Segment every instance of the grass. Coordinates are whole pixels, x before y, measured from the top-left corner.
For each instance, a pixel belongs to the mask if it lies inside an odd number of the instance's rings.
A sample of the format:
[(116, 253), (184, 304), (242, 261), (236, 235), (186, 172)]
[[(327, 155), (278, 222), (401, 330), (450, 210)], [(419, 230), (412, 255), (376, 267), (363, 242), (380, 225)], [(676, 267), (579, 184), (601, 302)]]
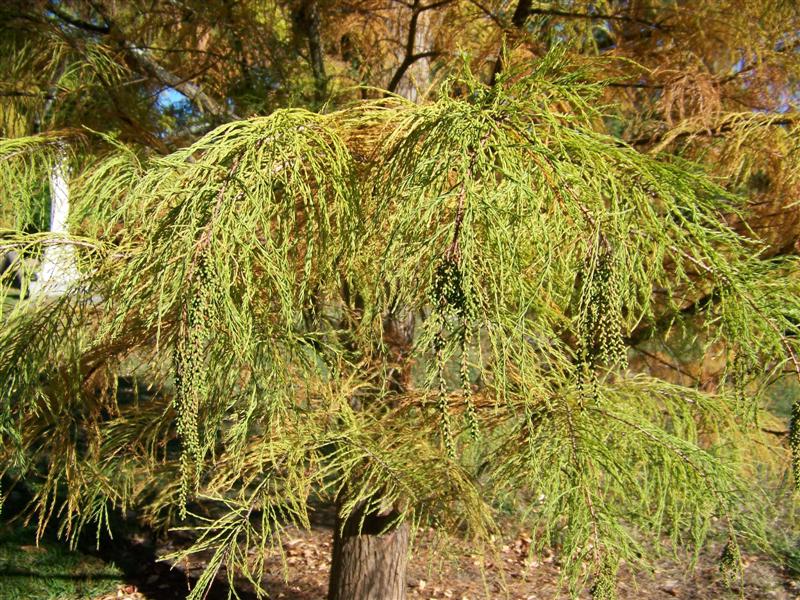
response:
[(59, 600), (80, 600), (94, 598), (108, 593), (123, 582), (120, 569), (97, 558), (73, 551), (59, 544), (43, 541), (36, 545), (34, 530), (30, 528), (12, 527), (6, 524), (0, 524), (0, 599)]
[(13, 288), (6, 291), (6, 295), (3, 301), (2, 312), (10, 312), (19, 301), (20, 297), (19, 291)]

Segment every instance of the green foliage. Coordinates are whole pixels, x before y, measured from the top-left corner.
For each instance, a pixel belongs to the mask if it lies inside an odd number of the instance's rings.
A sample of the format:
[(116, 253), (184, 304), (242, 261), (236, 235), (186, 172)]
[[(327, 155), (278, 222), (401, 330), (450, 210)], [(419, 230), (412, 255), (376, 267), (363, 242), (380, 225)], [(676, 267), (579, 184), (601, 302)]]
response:
[[(0, 170), (0, 183), (6, 191), (3, 204), (0, 208), (0, 225), (5, 229), (21, 231), (28, 230), (32, 226), (36, 226), (39, 231), (47, 229), (48, 222), (47, 213), (49, 202), (49, 186), (45, 184), (50, 178), (41, 176), (48, 172), (57, 151), (57, 138), (39, 136), (26, 138), (14, 138), (3, 141), (2, 161), (5, 168)], [(22, 155), (26, 156), (26, 160), (16, 159)]]
[[(152, 522), (168, 527), (185, 514), (200, 538), (189, 553), (209, 549), (215, 554), (192, 598), (199, 598), (222, 564), (257, 583), (263, 563), (248, 562), (248, 548), (278, 545), (283, 524), (308, 525), (309, 498), (338, 502), (341, 518), (392, 506), (404, 520), (489, 539), (495, 502), (522, 507), (537, 549), (556, 544), (572, 591), (595, 572), (595, 598), (613, 598), (615, 564), (644, 565), (664, 539), (698, 549), (716, 519), (733, 535), (763, 543), (763, 499), (745, 446), (753, 421), (741, 418), (741, 397), (725, 384), (715, 393), (674, 384), (626, 367), (626, 356), (641, 335), (665, 336), (693, 304), (707, 354), (735, 346), (777, 373), (796, 356), (799, 301), (796, 260), (759, 260), (760, 245), (729, 228), (722, 217), (743, 214), (741, 202), (688, 162), (642, 154), (597, 130), (603, 114), (592, 107), (602, 87), (555, 52), (528, 74), (510, 72), (499, 87), (487, 88), (466, 74), (432, 104), (414, 105), (390, 98), (323, 115), (293, 109), (223, 125), (173, 155), (141, 159), (123, 149), (83, 162), (72, 183), (76, 195), (99, 206), (117, 231), (90, 227), (81, 243), (84, 279), (66, 297), (22, 302), (4, 316), (0, 345), (2, 463), (42, 483), (35, 508), (42, 524), (57, 513), (71, 535), (90, 522), (102, 527), (109, 508), (139, 507)], [(147, 397), (120, 401), (117, 377), (135, 375), (149, 381)], [(3, 171), (18, 169), (13, 141), (0, 142)], [(11, 244), (34, 245), (48, 241), (15, 232)]]

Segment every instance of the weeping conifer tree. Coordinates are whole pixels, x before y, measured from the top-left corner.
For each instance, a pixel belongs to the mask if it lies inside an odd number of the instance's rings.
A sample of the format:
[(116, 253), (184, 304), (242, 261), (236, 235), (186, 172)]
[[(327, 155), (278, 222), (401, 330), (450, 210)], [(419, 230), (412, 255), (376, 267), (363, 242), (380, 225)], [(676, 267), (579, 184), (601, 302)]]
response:
[[(794, 258), (759, 259), (760, 245), (725, 225), (746, 220), (742, 202), (688, 162), (646, 155), (601, 132), (603, 113), (594, 107), (604, 85), (553, 52), (530, 72), (510, 72), (490, 89), (465, 72), (432, 103), (416, 105), (391, 97), (323, 115), (292, 109), (223, 125), (188, 147), (163, 157), (144, 157), (116, 142), (72, 140), (73, 237), (82, 277), (65, 296), (3, 305), (0, 345), (2, 472), (34, 490), (31, 514), (41, 529), (52, 519), (72, 541), (85, 527), (107, 528), (110, 511), (134, 509), (153, 527), (190, 526), (196, 543), (172, 559), (206, 550), (214, 555), (189, 598), (201, 598), (223, 567), (260, 587), (266, 549), (280, 545), (282, 527), (308, 527), (310, 501), (333, 503), (337, 513), (330, 600), (403, 599), (410, 530), (423, 526), (488, 543), (496, 529), (497, 506), (514, 507), (532, 532), (534, 550), (556, 546), (572, 594), (587, 585), (596, 599), (614, 598), (618, 565), (644, 569), (667, 537), (674, 547), (699, 548), (716, 522), (728, 539), (721, 563), (734, 575), (740, 571), (740, 545), (763, 543), (764, 500), (750, 449), (758, 436), (757, 405), (736, 373), (746, 372), (763, 381), (788, 366), (795, 366), (800, 300)], [(656, 378), (627, 363), (633, 341), (681, 330), (690, 324), (707, 353), (724, 353), (731, 365), (725, 385), (707, 392)], [(3, 187), (22, 197), (60, 157), (52, 135), (1, 142)], [(65, 240), (7, 230), (4, 245), (28, 252)], [(134, 379), (148, 393), (121, 395), (119, 381)]]

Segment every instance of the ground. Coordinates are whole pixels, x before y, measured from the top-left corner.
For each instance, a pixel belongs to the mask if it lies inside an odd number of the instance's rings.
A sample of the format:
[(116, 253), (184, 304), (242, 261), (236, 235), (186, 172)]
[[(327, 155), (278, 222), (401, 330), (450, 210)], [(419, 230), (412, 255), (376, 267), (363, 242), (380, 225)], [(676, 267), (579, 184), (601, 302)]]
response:
[[(170, 600), (186, 597), (188, 582), (202, 570), (202, 558), (174, 570), (149, 562), (133, 543), (127, 549), (134, 557), (117, 556), (121, 563), (128, 565), (124, 573), (118, 568), (93, 556), (68, 550), (49, 541), (36, 547), (29, 530), (10, 529), (0, 527), (0, 599), (95, 600)], [(410, 599), (466, 599), (550, 600), (568, 598), (558, 587), (560, 571), (557, 557), (551, 554), (535, 557), (528, 556), (529, 540), (525, 535), (510, 535), (495, 556), (482, 559), (465, 544), (452, 542), (444, 548), (430, 532), (423, 532), (417, 539), (408, 574), (408, 594)], [(750, 600), (800, 600), (800, 582), (763, 555), (745, 555), (744, 585), (727, 588), (716, 564), (720, 548), (712, 543), (694, 569), (688, 569), (685, 562), (663, 560), (653, 574), (639, 575), (636, 582), (623, 570), (619, 593), (621, 600), (643, 599), (664, 600), (720, 600), (742, 598)], [(319, 600), (325, 597), (331, 540), (330, 527), (317, 526), (310, 531), (288, 530), (284, 538), (286, 555), (286, 581), (280, 558), (276, 555), (269, 560), (270, 573), (264, 582), (271, 598), (286, 600)], [(175, 548), (168, 542), (156, 550), (163, 553)], [(224, 585), (220, 585), (215, 596), (224, 597)], [(244, 587), (243, 599), (252, 597)]]
[(0, 525), (0, 600), (66, 600), (101, 597), (110, 590), (125, 588), (124, 575), (117, 567), (96, 557), (75, 551), (71, 552), (66, 546), (47, 540), (37, 544), (34, 529)]
[[(511, 600), (550, 600), (569, 597), (559, 590), (559, 567), (557, 558), (550, 554), (538, 557), (529, 557), (529, 538), (523, 535), (511, 536), (501, 547), (497, 556), (487, 558), (483, 570), (481, 557), (471, 553), (468, 546), (461, 544), (438, 550), (433, 536), (427, 532), (418, 538), (413, 558), (408, 567), (409, 598), (470, 600), (507, 598)], [(663, 561), (652, 575), (640, 576), (635, 583), (628, 573), (623, 574), (619, 592), (620, 600), (651, 599), (717, 600), (740, 598), (740, 590), (748, 600), (800, 600), (800, 584), (764, 556), (745, 556), (744, 586), (735, 585), (728, 589), (716, 563), (720, 548), (712, 546), (693, 570), (687, 570), (685, 562)], [(329, 530), (316, 529), (309, 532), (293, 531), (287, 537), (288, 585), (280, 579), (280, 560), (272, 560), (275, 576), (268, 578), (274, 597), (289, 600), (319, 600), (325, 597), (331, 540)]]

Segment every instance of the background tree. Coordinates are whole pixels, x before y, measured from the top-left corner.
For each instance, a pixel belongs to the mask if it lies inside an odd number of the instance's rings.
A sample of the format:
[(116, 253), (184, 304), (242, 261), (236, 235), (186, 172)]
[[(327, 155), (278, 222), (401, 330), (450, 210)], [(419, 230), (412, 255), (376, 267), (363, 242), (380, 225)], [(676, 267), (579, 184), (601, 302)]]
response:
[[(3, 175), (8, 247), (35, 249), (54, 240), (21, 233), (65, 138), (71, 148), (74, 238), (85, 279), (73, 293), (52, 303), (16, 305), (2, 334), (4, 463), (14, 476), (34, 483), (40, 524), (60, 506), (63, 531), (74, 536), (86, 523), (104, 524), (110, 509), (136, 506), (151, 524), (169, 526), (187, 510), (203, 523), (195, 549), (217, 551), (195, 594), (199, 595), (223, 565), (255, 577), (262, 563), (248, 564), (245, 540), (264, 548), (283, 523), (307, 524), (310, 497), (336, 503), (338, 516), (331, 598), (403, 597), (406, 524), (431, 523), (485, 537), (492, 531), (493, 501), (527, 504), (538, 547), (557, 543), (573, 584), (593, 572), (595, 596), (611, 595), (618, 561), (639, 564), (652, 549), (640, 535), (667, 532), (675, 542), (700, 539), (710, 519), (721, 516), (730, 536), (724, 563), (734, 567), (740, 541), (759, 539), (758, 511), (745, 509), (755, 467), (745, 456), (758, 430), (761, 384), (796, 366), (795, 217), (794, 103), (796, 10), (791, 4), (641, 5), (637, 3), (269, 3), (41, 3), (6, 7), (5, 52)], [(119, 376), (146, 380), (151, 392), (134, 401), (119, 395)], [(699, 333), (688, 378), (673, 346), (686, 350), (684, 331)], [(704, 161), (729, 189), (721, 188), (684, 159)], [(427, 105), (378, 99), (384, 87)], [(323, 115), (293, 109), (242, 119), (284, 105), (320, 108)]]

